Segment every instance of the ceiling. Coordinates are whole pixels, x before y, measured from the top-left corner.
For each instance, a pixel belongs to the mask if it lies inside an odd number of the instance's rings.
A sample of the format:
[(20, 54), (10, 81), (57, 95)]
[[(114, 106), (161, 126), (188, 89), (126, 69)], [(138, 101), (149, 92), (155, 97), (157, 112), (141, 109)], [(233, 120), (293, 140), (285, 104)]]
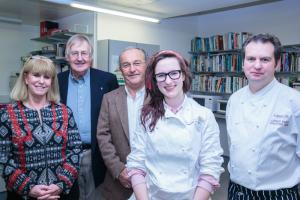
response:
[[(110, 9), (114, 9), (120, 11), (129, 12), (135, 14), (162, 19), (195, 15), (200, 15), (227, 10), (251, 6), (262, 4), (275, 2), (281, 0), (78, 0), (75, 2), (78, 2)], [(27, 24), (37, 24), (42, 20), (55, 20), (85, 11), (68, 6), (68, 4), (75, 1), (69, 0), (0, 0), (0, 20), (11, 19), (18, 19)]]

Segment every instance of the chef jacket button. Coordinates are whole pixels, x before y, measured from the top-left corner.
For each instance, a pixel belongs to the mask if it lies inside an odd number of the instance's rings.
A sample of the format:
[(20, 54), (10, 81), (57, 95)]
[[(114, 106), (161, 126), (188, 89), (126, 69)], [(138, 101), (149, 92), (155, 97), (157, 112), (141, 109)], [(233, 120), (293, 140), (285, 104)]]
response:
[(183, 174), (187, 174), (187, 171), (186, 170), (182, 170)]

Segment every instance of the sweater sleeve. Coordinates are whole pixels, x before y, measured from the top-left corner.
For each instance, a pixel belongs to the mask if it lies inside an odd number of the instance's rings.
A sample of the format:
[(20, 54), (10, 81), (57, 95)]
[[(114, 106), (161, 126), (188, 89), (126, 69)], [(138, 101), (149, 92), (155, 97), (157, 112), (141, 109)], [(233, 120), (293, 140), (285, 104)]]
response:
[(12, 152), (12, 146), (17, 144), (18, 140), (13, 140), (12, 135), (12, 125), (10, 122), (8, 113), (6, 109), (2, 108), (0, 111), (0, 164), (3, 168), (2, 175), (6, 183), (7, 190), (13, 191), (17, 193), (22, 196), (26, 196), (34, 185), (29, 177), (25, 174), (23, 169), (19, 168), (16, 162)]

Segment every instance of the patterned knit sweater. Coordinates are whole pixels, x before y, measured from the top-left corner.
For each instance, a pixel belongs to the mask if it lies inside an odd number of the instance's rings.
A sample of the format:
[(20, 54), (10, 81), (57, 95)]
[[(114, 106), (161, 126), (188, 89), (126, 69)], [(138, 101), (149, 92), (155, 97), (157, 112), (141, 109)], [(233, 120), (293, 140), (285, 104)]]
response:
[(0, 109), (0, 164), (3, 165), (3, 174), (8, 190), (15, 192), (23, 196), (27, 196), (31, 188), (36, 185), (46, 185), (55, 184), (62, 189), (65, 194), (69, 193), (72, 186), (78, 175), (80, 160), (80, 155), (82, 151), (81, 146), (81, 141), (79, 133), (71, 110), (64, 105), (52, 103), (46, 107), (40, 110), (41, 114), (41, 121), (37, 111), (26, 107), (21, 102), (17, 102)]

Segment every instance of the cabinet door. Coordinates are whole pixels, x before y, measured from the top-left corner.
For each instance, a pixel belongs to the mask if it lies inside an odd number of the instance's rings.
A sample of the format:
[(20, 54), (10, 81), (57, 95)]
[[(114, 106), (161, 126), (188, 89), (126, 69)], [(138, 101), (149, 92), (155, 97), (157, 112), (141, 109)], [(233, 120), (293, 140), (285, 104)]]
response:
[(97, 58), (98, 65), (97, 67), (105, 71), (109, 71), (110, 72), (115, 73), (119, 66), (119, 56), (121, 52), (125, 49), (129, 47), (137, 47), (145, 50), (148, 57), (150, 57), (160, 49), (160, 46), (158, 45), (139, 43), (123, 41), (113, 40), (100, 40), (102, 41), (98, 41), (97, 47), (98, 53)]
[(136, 47), (136, 43), (132, 42), (121, 41), (115, 40), (101, 40), (97, 42), (97, 68), (98, 68), (104, 71), (108, 71), (113, 73), (118, 69), (119, 65), (118, 61), (120, 53), (126, 48), (130, 46), (135, 47)]
[(153, 54), (154, 54), (160, 50), (160, 46), (158, 45), (149, 44), (137, 43), (137, 47), (145, 50), (147, 54), (148, 58), (151, 58)]
[(136, 43), (132, 42), (121, 41), (113, 40), (109, 40), (109, 60), (108, 71), (113, 73), (114, 72), (119, 68), (119, 56), (120, 54), (125, 48), (130, 47), (136, 47)]

